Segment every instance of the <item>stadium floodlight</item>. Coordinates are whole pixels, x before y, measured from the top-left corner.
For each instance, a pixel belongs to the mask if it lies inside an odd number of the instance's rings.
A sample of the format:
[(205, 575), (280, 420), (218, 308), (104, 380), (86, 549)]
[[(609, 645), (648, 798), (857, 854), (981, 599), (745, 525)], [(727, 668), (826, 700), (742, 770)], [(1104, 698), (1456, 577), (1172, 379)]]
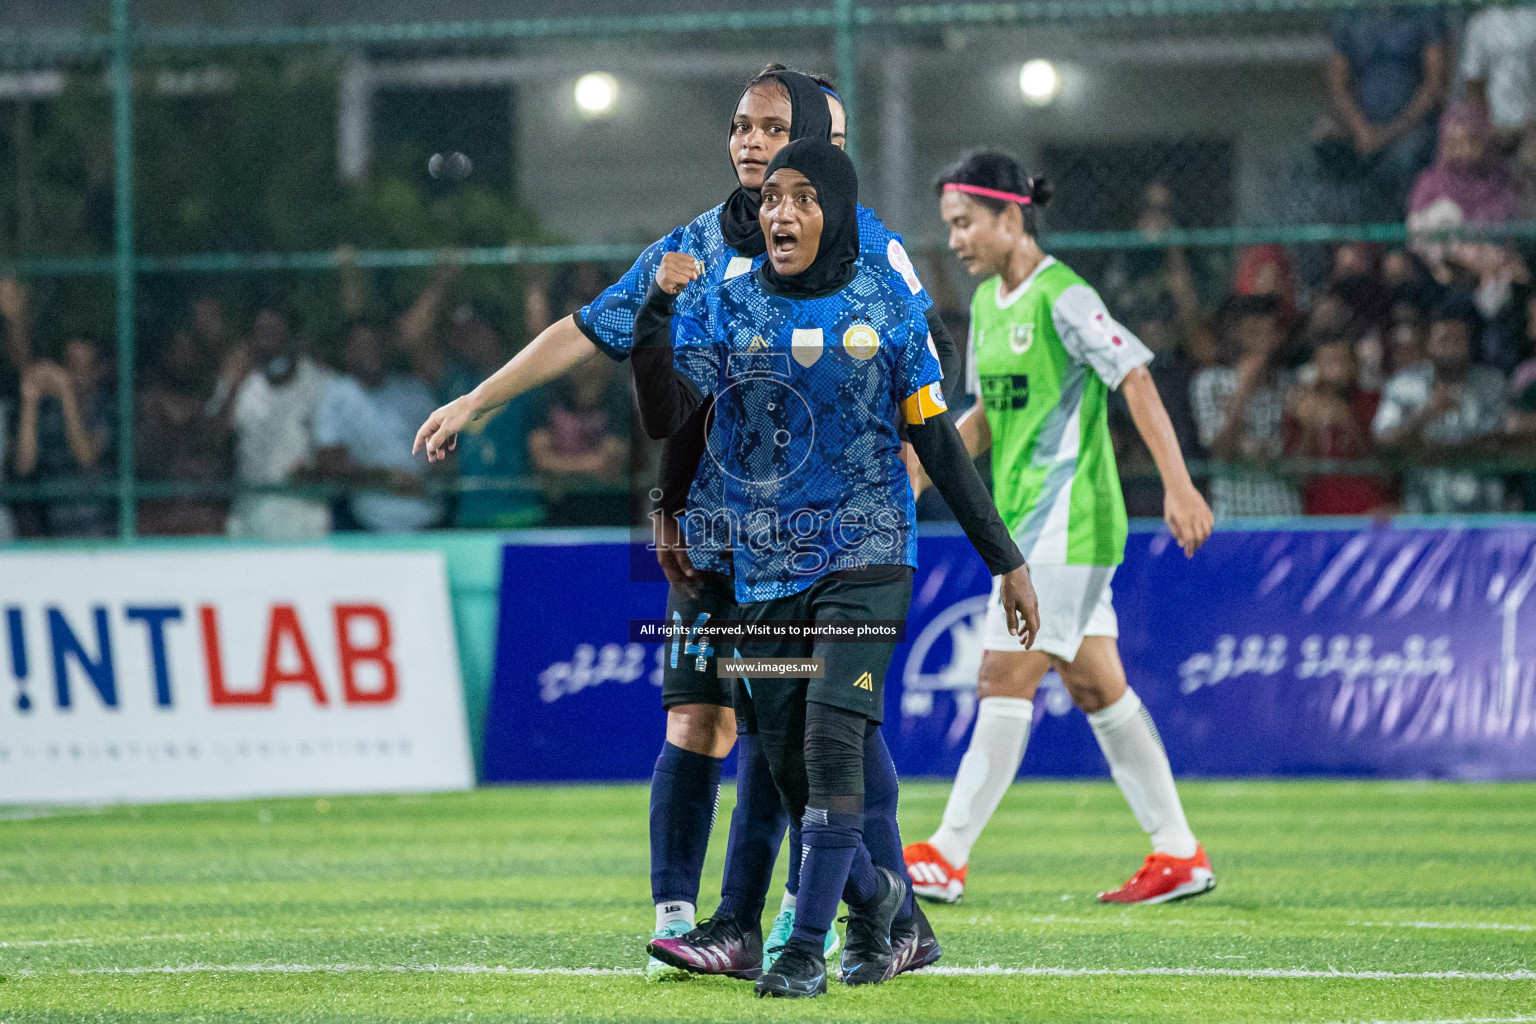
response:
[(584, 117), (591, 118), (603, 117), (611, 113), (618, 95), (618, 86), (614, 76), (603, 72), (593, 72), (581, 76), (575, 84), (574, 97), (578, 109)]
[(1044, 107), (1052, 103), (1059, 93), (1061, 86), (1061, 77), (1059, 71), (1050, 61), (1043, 59), (1033, 59), (1024, 64), (1019, 73), (1019, 86), (1024, 99), (1032, 105)]

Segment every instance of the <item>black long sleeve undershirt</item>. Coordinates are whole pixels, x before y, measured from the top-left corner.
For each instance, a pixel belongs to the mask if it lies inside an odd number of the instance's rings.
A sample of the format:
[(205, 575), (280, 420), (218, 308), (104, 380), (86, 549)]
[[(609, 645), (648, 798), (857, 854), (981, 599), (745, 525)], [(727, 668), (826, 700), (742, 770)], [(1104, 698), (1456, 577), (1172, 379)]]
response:
[(707, 435), (714, 406), (712, 397), (702, 405), (677, 433), (665, 440), (660, 454), (658, 470), (659, 509), (669, 516), (678, 517), (685, 511), (691, 487), (707, 445)]
[(908, 425), (908, 437), (931, 480), (955, 515), (958, 522), (992, 574), (1002, 575), (1023, 565), (1025, 560), (1000, 518), (993, 500), (980, 476), (948, 411), (919, 425)]
[(951, 400), (963, 391), (963, 355), (957, 346), (951, 333), (942, 318), (935, 304), (926, 311), (925, 318), (934, 343), (943, 378), (942, 386), (945, 397)]
[(663, 291), (653, 282), (635, 319), (634, 333), (635, 343), (631, 358), (632, 375), (642, 427), (651, 439), (665, 439), (676, 435), (703, 406), (704, 400), (698, 388), (675, 368), (671, 332), (674, 297)]

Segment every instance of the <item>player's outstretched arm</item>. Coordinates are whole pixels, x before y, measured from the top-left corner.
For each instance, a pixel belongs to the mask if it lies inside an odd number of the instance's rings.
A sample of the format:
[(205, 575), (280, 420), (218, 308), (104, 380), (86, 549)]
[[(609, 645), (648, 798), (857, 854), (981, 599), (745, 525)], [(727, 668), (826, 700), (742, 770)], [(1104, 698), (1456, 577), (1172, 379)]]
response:
[(1002, 598), (1011, 634), (1018, 636), (1023, 647), (1030, 648), (1039, 629), (1038, 603), (1023, 557), (998, 514), (993, 501), (968, 454), (948, 411), (943, 411), (917, 424), (908, 423), (908, 436), (917, 455), (993, 576), (1002, 576)]
[(492, 418), (513, 399), (562, 375), (599, 351), (569, 315), (548, 327), (504, 365), (469, 393), (435, 410), (418, 430), (413, 446), (413, 454), (425, 450), (430, 461), (440, 461), (455, 447), (458, 432)]
[(1181, 452), (1175, 432), (1150, 373), (1144, 365), (1129, 371), (1120, 385), (1139, 433), (1152, 455), (1165, 489), (1165, 519), (1174, 538), (1189, 557), (1209, 538), (1213, 528), (1213, 516), (1207, 503), (1193, 483)]

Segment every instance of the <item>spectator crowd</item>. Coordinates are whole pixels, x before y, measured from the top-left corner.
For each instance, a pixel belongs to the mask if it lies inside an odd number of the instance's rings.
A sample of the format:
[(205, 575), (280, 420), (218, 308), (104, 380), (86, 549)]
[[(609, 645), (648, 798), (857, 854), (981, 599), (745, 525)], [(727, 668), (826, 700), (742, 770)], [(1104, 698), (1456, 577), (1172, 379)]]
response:
[[(316, 539), (336, 530), (413, 531), (445, 526), (490, 528), (628, 521), (629, 423), (628, 385), (611, 360), (598, 355), (545, 389), (518, 398), (480, 433), (465, 434), (444, 474), (410, 453), (416, 430), (434, 408), (473, 387), (512, 355), (492, 312), (450, 303), (458, 267), (445, 263), (408, 309), (386, 322), (363, 316), (355, 268), (344, 270), (341, 304), (349, 319), (335, 338), (310, 338), (289, 302), (275, 297), (263, 302), (237, 327), (219, 297), (195, 296), (164, 338), (146, 338), (149, 360), (135, 379), (135, 473), (147, 494), (137, 502), (137, 531), (144, 535), (216, 534), (283, 541)], [(19, 499), (0, 503), (0, 541), (18, 536), (107, 537), (117, 532), (118, 503), (111, 495), (117, 472), (118, 400), (112, 348), (96, 337), (72, 332), (58, 347), (58, 360), (34, 355), (26, 286), (6, 279), (0, 282), (5, 349), (0, 375), (0, 480), (33, 486)], [(529, 337), (551, 322), (551, 290), (565, 295), (562, 317), (595, 294), (596, 269), (580, 267), (560, 289), (530, 283), (523, 301)]]
[[(1106, 299), (1158, 355), (1153, 372), (1186, 452), (1208, 463), (1208, 494), (1217, 516), (1416, 513), (1445, 514), (1535, 509), (1536, 425), (1536, 300), (1531, 271), (1536, 247), (1499, 227), (1536, 218), (1536, 8), (1500, 4), (1482, 8), (1464, 24), (1458, 61), (1443, 13), (1430, 5), (1359, 9), (1333, 17), (1325, 76), (1330, 108), (1320, 119), (1310, 152), (1286, 189), (1307, 221), (1405, 223), (1406, 245), (1351, 242), (1325, 246), (1254, 246), (1238, 254), (1219, 309), (1210, 312), (1199, 300), (1210, 284), (1190, 253), (1170, 245), (1141, 260), (1115, 260), (1105, 283)], [(1160, 491), (1122, 405), (1114, 424), (1132, 514), (1160, 515)], [(1144, 193), (1139, 229), (1152, 238), (1169, 227), (1167, 187), (1155, 181)]]
[[(1536, 241), (1499, 227), (1536, 219), (1536, 7), (1480, 6), (1454, 40), (1443, 12), (1430, 5), (1352, 9), (1333, 16), (1324, 80), (1329, 102), (1306, 152), (1277, 187), (1309, 222), (1403, 223), (1407, 242), (1247, 247), (1223, 268), (1206, 253), (1158, 241), (1177, 225), (1172, 185), (1154, 180), (1143, 191), (1136, 227), (1150, 244), (1112, 255), (1099, 283), (1109, 306), (1157, 355), (1151, 369), (1186, 454), (1196, 460), (1217, 517), (1312, 514), (1469, 513), (1536, 509)], [(455, 301), (457, 266), (446, 262), (408, 307), (390, 319), (370, 319), (360, 271), (343, 263), (340, 331), (314, 338), (280, 297), (236, 315), (213, 294), (193, 297), (164, 336), (145, 339), (149, 356), (135, 378), (135, 475), (152, 490), (138, 502), (139, 532), (303, 540), (343, 528), (373, 531), (623, 523), (630, 518), (629, 480), (654, 477), (646, 451), (630, 447), (628, 376), (612, 361), (597, 356), (546, 388), (518, 399), (480, 433), (463, 435), (451, 461), (436, 469), (409, 453), (415, 429), (434, 407), (472, 388), (526, 340), (588, 300), (606, 283), (597, 267), (575, 267), (557, 287), (528, 278), (520, 333), (495, 313)], [(117, 502), (108, 496), (120, 456), (113, 349), (108, 339), (72, 332), (44, 358), (35, 350), (26, 284), (0, 280), (0, 484), (38, 485), (0, 506), (0, 536), (104, 537), (116, 532)], [(1127, 503), (1133, 515), (1160, 516), (1161, 490), (1123, 404), (1111, 410)]]

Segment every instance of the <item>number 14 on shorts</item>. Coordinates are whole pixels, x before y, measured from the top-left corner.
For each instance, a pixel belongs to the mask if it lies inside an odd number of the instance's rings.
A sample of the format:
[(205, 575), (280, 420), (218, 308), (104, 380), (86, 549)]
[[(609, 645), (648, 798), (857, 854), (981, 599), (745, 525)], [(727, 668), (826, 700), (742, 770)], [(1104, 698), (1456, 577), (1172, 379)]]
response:
[(677, 668), (680, 645), (682, 654), (695, 657), (696, 672), (706, 671), (708, 658), (713, 655), (714, 651), (706, 636), (701, 636), (701, 630), (711, 617), (710, 612), (703, 612), (696, 618), (685, 638), (681, 632), (682, 618), (679, 612), (673, 611), (673, 621), (677, 628), (674, 632), (670, 654), (670, 664), (672, 668)]

